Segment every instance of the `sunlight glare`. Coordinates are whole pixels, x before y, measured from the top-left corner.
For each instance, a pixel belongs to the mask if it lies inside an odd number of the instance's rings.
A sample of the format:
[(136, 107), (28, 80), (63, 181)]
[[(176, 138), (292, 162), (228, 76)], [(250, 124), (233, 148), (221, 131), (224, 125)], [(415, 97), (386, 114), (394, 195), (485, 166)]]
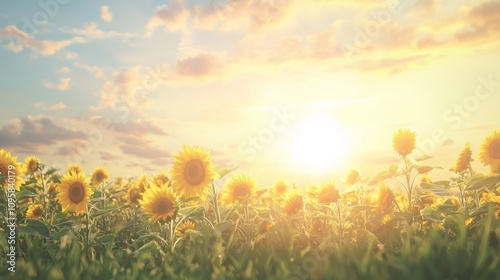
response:
[(293, 162), (298, 168), (307, 170), (309, 172), (322, 172), (329, 171), (336, 167), (346, 157), (348, 150), (348, 144), (347, 135), (344, 129), (336, 123), (332, 116), (327, 114), (317, 114), (305, 119), (298, 124), (292, 139), (291, 150), (292, 157)]

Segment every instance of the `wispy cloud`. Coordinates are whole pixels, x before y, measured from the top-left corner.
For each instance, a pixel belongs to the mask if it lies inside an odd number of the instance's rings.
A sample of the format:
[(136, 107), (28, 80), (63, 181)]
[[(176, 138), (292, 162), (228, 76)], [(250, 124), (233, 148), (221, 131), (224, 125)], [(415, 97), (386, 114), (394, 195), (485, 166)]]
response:
[(61, 40), (57, 41), (45, 40), (37, 40), (35, 37), (24, 32), (13, 25), (9, 25), (0, 30), (0, 38), (10, 38), (16, 40), (17, 44), (11, 41), (6, 46), (6, 48), (14, 52), (21, 52), (24, 48), (28, 48), (44, 56), (50, 56), (54, 54), (76, 42), (80, 43), (83, 42), (82, 38), (76, 37), (70, 40)]
[(108, 22), (112, 21), (113, 17), (113, 13), (110, 10), (109, 6), (101, 6), (100, 9), (101, 15), (101, 19), (106, 22)]
[(53, 88), (62, 91), (69, 89), (70, 85), (71, 78), (67, 77), (69, 78), (62, 78), (58, 81), (60, 82), (54, 83), (49, 81), (45, 81), (44, 84), (44, 86), (48, 88)]

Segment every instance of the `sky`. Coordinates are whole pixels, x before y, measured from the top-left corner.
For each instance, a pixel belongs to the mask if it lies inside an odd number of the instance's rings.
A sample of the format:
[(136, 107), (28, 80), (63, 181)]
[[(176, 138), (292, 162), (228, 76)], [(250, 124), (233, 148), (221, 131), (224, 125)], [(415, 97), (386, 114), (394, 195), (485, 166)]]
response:
[(237, 166), (239, 172), (254, 176), (262, 188), (282, 177), (301, 186), (332, 180), (340, 183), (348, 170), (356, 167), (365, 177), (372, 177), (399, 160), (391, 145), (393, 132), (404, 126), (417, 133), (417, 153), (434, 155), (428, 164), (445, 168), (430, 172), (431, 178), (447, 178), (453, 174), (449, 170), (467, 141), (471, 142), (474, 157), (473, 168), (481, 172), (488, 172), (477, 158), (479, 146), (490, 131), (499, 128), (500, 80), (500, 1), (464, 1), (420, 0), (399, 1), (255, 0), (158, 1), (68, 0), (18, 1), (0, 2), (0, 146), (22, 159), (34, 154), (47, 164), (61, 168), (70, 163), (80, 163), (88, 175), (97, 165), (106, 167), (113, 178), (168, 172), (175, 154), (186, 144), (209, 150), (217, 169)]

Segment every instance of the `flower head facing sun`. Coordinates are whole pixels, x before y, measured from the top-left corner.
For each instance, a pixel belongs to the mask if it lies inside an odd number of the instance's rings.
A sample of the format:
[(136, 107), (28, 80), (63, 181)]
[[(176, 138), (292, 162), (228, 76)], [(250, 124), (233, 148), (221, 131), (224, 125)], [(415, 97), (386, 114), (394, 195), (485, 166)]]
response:
[(95, 184), (99, 184), (104, 182), (108, 180), (109, 176), (109, 174), (107, 170), (103, 167), (96, 167), (92, 174), (91, 179), (91, 181), (95, 183)]
[(176, 227), (176, 235), (177, 237), (181, 237), (185, 235), (185, 233), (189, 230), (196, 230), (196, 226), (194, 222), (188, 221), (184, 221), (186, 222), (183, 222)]
[(284, 180), (282, 179), (275, 181), (271, 188), (271, 193), (277, 198), (279, 198), (285, 194), (286, 194), (289, 188), (289, 184)]
[(33, 204), (29, 206), (26, 212), (26, 217), (30, 219), (39, 219), (42, 217), (43, 213), (43, 209), (41, 205), (37, 204)]
[(355, 169), (351, 169), (347, 174), (345, 180), (348, 185), (353, 185), (361, 179), (361, 175), (359, 171)]
[(163, 172), (157, 172), (152, 178), (152, 180), (153, 184), (159, 186), (165, 184), (165, 185), (169, 185), (170, 180), (168, 176)]
[(30, 156), (25, 159), (25, 172), (28, 174), (33, 175), (40, 167), (40, 163), (38, 159), (34, 156)]
[(63, 211), (71, 210), (78, 214), (87, 212), (87, 206), (90, 196), (94, 193), (90, 187), (88, 178), (86, 178), (83, 172), (77, 173), (72, 172), (67, 174), (62, 177), (57, 198), (62, 207)]
[(10, 153), (5, 151), (4, 149), (0, 149), (0, 176), (4, 177), (4, 180), (0, 181), (0, 185), (5, 185), (3, 186), (12, 185), (16, 191), (19, 191), (21, 185), (25, 182), (22, 178), (24, 170), (19, 162), (17, 162), (17, 157), (12, 157)]
[(379, 213), (384, 214), (388, 214), (392, 209), (396, 201), (395, 196), (391, 189), (384, 185), (381, 185), (378, 190), (377, 208), (378, 208)]
[(210, 153), (205, 151), (200, 147), (197, 148), (184, 145), (184, 149), (174, 156), (175, 161), (172, 167), (172, 174), (173, 186), (178, 193), (185, 197), (203, 196), (204, 192), (211, 183), (215, 175), (214, 166), (211, 162)]
[(405, 127), (404, 129), (400, 129), (395, 133), (394, 133), (392, 141), (394, 150), (403, 157), (405, 157), (412, 152), (415, 147), (416, 138), (416, 134)]
[(82, 170), (80, 165), (75, 163), (71, 163), (73, 164), (69, 164), (66, 169), (66, 173), (75, 173), (79, 174), (77, 173), (82, 173)]
[(140, 204), (144, 213), (149, 217), (150, 221), (159, 222), (165, 222), (169, 221), (174, 218), (177, 212), (178, 208), (178, 204), (177, 199), (171, 188), (170, 188), (165, 185), (160, 185), (162, 186), (148, 188), (143, 194), (141, 199), (139, 200), (139, 204)]
[(332, 203), (336, 203), (340, 198), (340, 194), (338, 190), (334, 185), (333, 183), (329, 183), (322, 186), (318, 193), (318, 202), (321, 203), (327, 203), (325, 204)]
[(304, 208), (304, 206), (303, 195), (298, 191), (292, 191), (287, 194), (282, 203), (282, 207), (285, 212), (289, 215), (292, 216), (294, 215)]
[(242, 174), (237, 174), (227, 183), (225, 191), (223, 194), (222, 199), (226, 204), (232, 204), (248, 198), (249, 198), (251, 194), (255, 192), (256, 187), (256, 183), (254, 179), (249, 176)]
[(142, 197), (143, 191), (137, 186), (133, 186), (129, 188), (128, 193), (128, 200), (131, 204), (136, 205), (138, 205), (140, 200)]
[(500, 130), (495, 130), (490, 133), (483, 141), (480, 148), (479, 157), (480, 161), (485, 165), (490, 165), (494, 169), (499, 168), (500, 162)]
[(464, 148), (461, 152), (455, 164), (453, 170), (454, 168), (455, 173), (459, 173), (468, 170), (470, 166), (471, 161), (473, 161), (472, 156), (472, 152), (470, 146), (470, 142), (467, 142)]

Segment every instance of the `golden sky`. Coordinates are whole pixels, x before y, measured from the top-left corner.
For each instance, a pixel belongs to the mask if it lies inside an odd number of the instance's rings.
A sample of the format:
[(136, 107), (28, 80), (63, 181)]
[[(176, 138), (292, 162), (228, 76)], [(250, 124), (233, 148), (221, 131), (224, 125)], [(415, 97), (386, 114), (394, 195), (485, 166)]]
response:
[[(262, 187), (281, 177), (301, 185), (329, 180), (339, 181), (351, 167), (371, 177), (399, 159), (391, 147), (392, 134), (403, 126), (417, 133), (417, 153), (435, 155), (428, 163), (446, 169), (432, 173), (430, 177), (451, 176), (450, 168), (466, 142), (470, 141), (476, 159), (481, 141), (490, 131), (499, 127), (500, 89), (500, 1), (443, 1), (439, 0), (385, 1), (270, 0), (144, 1), (96, 1), (47, 0), (43, 1), (5, 1), (0, 4), (0, 101), (0, 146), (20, 157), (36, 155), (46, 163), (61, 166), (74, 162), (80, 163), (89, 174), (96, 165), (108, 167), (112, 177), (146, 174), (169, 170), (173, 156), (184, 144), (200, 146), (210, 151), (217, 168), (239, 166), (239, 171), (254, 176)], [(480, 171), (486, 170), (477, 159), (472, 166)]]

